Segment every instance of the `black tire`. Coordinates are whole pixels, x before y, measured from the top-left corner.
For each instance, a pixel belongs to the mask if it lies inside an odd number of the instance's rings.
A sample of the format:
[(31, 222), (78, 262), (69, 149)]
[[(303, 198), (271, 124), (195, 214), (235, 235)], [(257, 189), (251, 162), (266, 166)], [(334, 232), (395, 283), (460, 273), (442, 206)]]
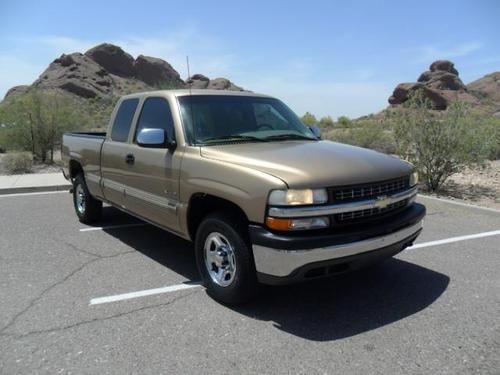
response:
[[(196, 261), (204, 285), (209, 295), (216, 300), (224, 304), (231, 305), (235, 305), (245, 303), (252, 299), (256, 292), (257, 284), (255, 267), (250, 244), (248, 238), (246, 226), (243, 221), (225, 214), (218, 213), (207, 216), (200, 224), (196, 233), (195, 244)], [(230, 251), (235, 256), (231, 258), (234, 262), (235, 266), (235, 270), (229, 285), (225, 286), (220, 285), (209, 273), (209, 269), (205, 248), (206, 243), (210, 243), (210, 239), (215, 234), (219, 234), (227, 241), (230, 246)], [(221, 282), (228, 282), (226, 279)], [(216, 269), (218, 268), (212, 263)]]
[[(97, 221), (101, 218), (102, 212), (102, 202), (94, 198), (90, 193), (87, 186), (83, 174), (78, 174), (73, 181), (73, 200), (75, 211), (81, 223), (89, 224), (93, 223)], [(80, 203), (83, 202), (83, 205)]]

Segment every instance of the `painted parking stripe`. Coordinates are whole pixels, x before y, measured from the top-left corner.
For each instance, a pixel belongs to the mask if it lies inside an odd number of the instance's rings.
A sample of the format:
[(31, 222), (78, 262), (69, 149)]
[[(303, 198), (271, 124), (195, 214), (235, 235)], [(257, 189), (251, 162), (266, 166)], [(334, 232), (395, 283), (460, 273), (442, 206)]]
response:
[(85, 232), (102, 230), (113, 229), (126, 228), (131, 227), (135, 227), (149, 225), (146, 223), (132, 223), (130, 224), (126, 224), (114, 225), (106, 226), (96, 227), (84, 228), (78, 230), (81, 232)]
[(69, 187), (68, 190), (49, 191), (47, 192), (36, 192), (20, 193), (4, 194), (0, 194), (0, 198), (18, 197), (23, 196), (35, 196), (42, 195), (59, 194), (64, 193), (68, 194)]
[(475, 234), (460, 236), (439, 240), (427, 242), (415, 244), (412, 246), (406, 249), (409, 250), (428, 247), (433, 246), (437, 246), (457, 242), (481, 238), (493, 236), (500, 235), (500, 230), (494, 230), (496, 231), (484, 232)]
[[(193, 283), (187, 283), (179, 284), (158, 288), (144, 290), (116, 295), (95, 298), (90, 300), (90, 305), (95, 305), (126, 300), (131, 299), (154, 295), (174, 292), (193, 288), (200, 287), (200, 283), (195, 282)], [(500, 230), (494, 230), (496, 231), (485, 232), (474, 234), (449, 238), (445, 239), (421, 243), (409, 247), (405, 250), (411, 250), (415, 249), (442, 245), (457, 242), (493, 236), (500, 235)]]
[(174, 292), (189, 289), (200, 287), (202, 285), (199, 283), (185, 283), (164, 287), (151, 289), (110, 296), (95, 298), (90, 300), (90, 305), (95, 305), (126, 300), (142, 297), (160, 294)]
[(500, 213), (500, 210), (492, 208), (480, 206), (460, 201), (457, 201), (449, 199), (432, 196), (427, 195), (423, 194), (418, 194), (419, 197), (426, 199), (434, 200), (443, 202), (460, 206), (468, 208), (471, 208), (483, 210), (498, 213)]

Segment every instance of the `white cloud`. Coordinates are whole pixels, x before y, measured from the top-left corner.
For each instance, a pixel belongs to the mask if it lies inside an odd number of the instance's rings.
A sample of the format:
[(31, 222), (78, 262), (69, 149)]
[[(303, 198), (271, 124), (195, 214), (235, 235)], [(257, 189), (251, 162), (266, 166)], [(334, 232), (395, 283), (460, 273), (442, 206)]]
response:
[(475, 41), (468, 41), (452, 47), (445, 47), (433, 44), (425, 45), (412, 49), (411, 52), (417, 56), (413, 61), (419, 63), (426, 62), (430, 62), (434, 61), (438, 59), (452, 59), (467, 56), (481, 49), (482, 47), (482, 43)]

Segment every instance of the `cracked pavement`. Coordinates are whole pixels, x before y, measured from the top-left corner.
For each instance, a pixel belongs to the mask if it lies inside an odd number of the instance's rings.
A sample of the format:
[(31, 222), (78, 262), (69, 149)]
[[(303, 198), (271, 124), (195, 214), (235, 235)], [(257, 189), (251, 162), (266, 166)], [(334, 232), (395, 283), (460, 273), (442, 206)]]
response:
[[(0, 374), (97, 373), (101, 374), (216, 373), (268, 373), (279, 374), (370, 373), (497, 374), (500, 367), (500, 285), (498, 236), (406, 251), (380, 266), (364, 272), (294, 286), (261, 288), (258, 300), (244, 307), (228, 308), (213, 301), (199, 288), (98, 305), (88, 305), (92, 298), (177, 284), (198, 279), (192, 245), (157, 228), (146, 226), (79, 232), (84, 226), (76, 220), (69, 193), (0, 198)], [(424, 231), (418, 242), (423, 242), (500, 229), (500, 214), (423, 199), (429, 210)], [(133, 218), (107, 206), (101, 226), (138, 222)]]

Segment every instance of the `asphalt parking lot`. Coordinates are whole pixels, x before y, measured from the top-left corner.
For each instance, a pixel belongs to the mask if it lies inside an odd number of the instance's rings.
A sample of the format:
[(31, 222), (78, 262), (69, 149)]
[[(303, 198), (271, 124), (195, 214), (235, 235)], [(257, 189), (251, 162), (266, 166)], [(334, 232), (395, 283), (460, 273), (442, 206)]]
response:
[(428, 210), (424, 231), (413, 248), (371, 270), (292, 286), (262, 288), (256, 301), (244, 307), (231, 308), (215, 303), (199, 285), (193, 250), (189, 243), (109, 207), (105, 208), (102, 228), (81, 225), (74, 214), (70, 195), (66, 193), (0, 196), (0, 374), (60, 373), (89, 374), (227, 373), (294, 374), (500, 374), (500, 213), (421, 198)]

